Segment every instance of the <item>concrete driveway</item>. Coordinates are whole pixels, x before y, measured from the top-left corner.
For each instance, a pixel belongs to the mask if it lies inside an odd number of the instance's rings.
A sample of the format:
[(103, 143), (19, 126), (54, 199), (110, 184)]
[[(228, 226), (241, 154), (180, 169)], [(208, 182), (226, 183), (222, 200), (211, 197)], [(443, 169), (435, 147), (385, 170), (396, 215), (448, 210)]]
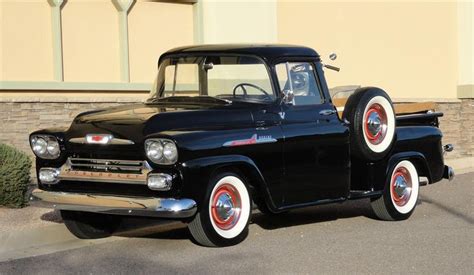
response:
[[(139, 273), (307, 273), (359, 273), (474, 274), (474, 184), (474, 172), (458, 176), (453, 182), (444, 181), (421, 189), (421, 197), (415, 213), (409, 220), (401, 222), (386, 222), (375, 220), (367, 200), (322, 206), (299, 210), (277, 217), (269, 217), (258, 213), (253, 216), (249, 238), (240, 245), (227, 248), (202, 248), (190, 242), (188, 230), (179, 223), (156, 224), (133, 219), (127, 221), (118, 236), (97, 241), (75, 240), (61, 224), (42, 228), (26, 241), (17, 247), (4, 248), (0, 255), (0, 274), (23, 273), (53, 274), (58, 273), (124, 274)], [(36, 247), (33, 238), (48, 240)], [(8, 239), (1, 242), (7, 245)]]

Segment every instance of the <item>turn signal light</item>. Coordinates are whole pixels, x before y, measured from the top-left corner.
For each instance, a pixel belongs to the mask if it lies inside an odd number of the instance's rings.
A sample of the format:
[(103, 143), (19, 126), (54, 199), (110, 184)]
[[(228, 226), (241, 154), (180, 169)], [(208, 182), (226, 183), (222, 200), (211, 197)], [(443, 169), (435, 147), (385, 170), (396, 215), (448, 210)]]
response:
[(156, 174), (150, 174), (148, 175), (147, 184), (148, 186), (151, 190), (164, 191), (170, 190), (172, 186), (172, 176), (168, 174), (158, 173)]

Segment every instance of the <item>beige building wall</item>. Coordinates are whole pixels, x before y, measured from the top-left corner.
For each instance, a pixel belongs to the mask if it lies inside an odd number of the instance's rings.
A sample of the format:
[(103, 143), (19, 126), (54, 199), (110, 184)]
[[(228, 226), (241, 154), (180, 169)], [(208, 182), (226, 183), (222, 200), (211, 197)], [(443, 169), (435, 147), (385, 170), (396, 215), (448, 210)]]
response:
[[(128, 34), (128, 51), (123, 55), (120, 48), (121, 42), (120, 14), (112, 0), (71, 0), (63, 2), (60, 14), (59, 40), (55, 41), (53, 37), (53, 5), (48, 4), (49, 0), (29, 0), (25, 1), (7, 0), (0, 0), (0, 88), (2, 93), (16, 91), (46, 90), (63, 91), (61, 96), (67, 96), (68, 91), (89, 90), (103, 91), (107, 94), (111, 91), (146, 91), (156, 75), (157, 61), (160, 55), (171, 48), (194, 43), (193, 3), (185, 1), (152, 1), (140, 0), (134, 1), (126, 19), (127, 24), (125, 30)], [(58, 41), (62, 44), (61, 56), (63, 81), (57, 81), (54, 76), (54, 44)], [(121, 58), (129, 59), (130, 84), (121, 78), (122, 69)], [(94, 97), (104, 97), (98, 92), (94, 92)], [(27, 94), (18, 92), (19, 98)]]
[(276, 27), (277, 19), (277, 5), (276, 0), (256, 0), (252, 1), (246, 0), (199, 0), (195, 7), (195, 23), (196, 43), (201, 44), (230, 43), (277, 43), (277, 31)]
[(18, 1), (8, 0), (0, 0), (0, 81), (8, 80), (13, 81), (48, 81), (53, 79), (52, 46), (50, 11), (50, 7), (47, 1), (41, 0)]
[[(326, 71), (329, 86), (348, 85), (352, 84), (378, 86), (386, 89), (393, 98), (428, 99), (437, 99), (442, 98), (455, 99), (457, 95), (458, 74), (457, 5), (456, 1), (446, 2), (410, 1), (372, 2), (351, 2), (347, 3), (331, 2), (315, 2), (283, 1), (279, 0), (278, 5), (278, 41), (282, 43), (302, 44), (315, 48), (327, 62), (341, 67), (341, 72)], [(339, 57), (336, 62), (332, 62), (326, 57), (332, 52), (338, 53)]]
[(458, 42), (459, 46), (458, 57), (459, 62), (458, 93), (458, 97), (463, 98), (474, 98), (474, 52), (474, 1), (463, 1), (458, 4)]
[(194, 43), (193, 23), (193, 4), (162, 3), (143, 1), (138, 1), (132, 8), (129, 14), (128, 19), (129, 38), (130, 78), (131, 82), (144, 82), (149, 83), (153, 81), (157, 70), (157, 61), (160, 55), (166, 51), (172, 48), (185, 45), (190, 45)]
[(117, 25), (118, 19), (117, 11), (111, 1), (91, 0), (75, 0), (66, 2), (62, 10), (62, 30), (63, 46), (64, 82), (118, 82), (120, 79), (120, 73), (118, 33), (119, 29)]

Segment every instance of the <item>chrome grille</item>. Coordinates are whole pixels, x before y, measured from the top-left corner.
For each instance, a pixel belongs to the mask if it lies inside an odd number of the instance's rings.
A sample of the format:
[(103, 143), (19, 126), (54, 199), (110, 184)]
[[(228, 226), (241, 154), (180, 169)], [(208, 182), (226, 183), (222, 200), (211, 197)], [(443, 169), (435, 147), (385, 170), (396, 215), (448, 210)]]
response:
[(69, 158), (68, 162), (70, 170), (75, 171), (80, 171), (103, 172), (117, 173), (136, 174), (142, 174), (143, 170), (148, 170), (148, 164), (144, 161), (122, 160), (95, 159), (81, 158)]

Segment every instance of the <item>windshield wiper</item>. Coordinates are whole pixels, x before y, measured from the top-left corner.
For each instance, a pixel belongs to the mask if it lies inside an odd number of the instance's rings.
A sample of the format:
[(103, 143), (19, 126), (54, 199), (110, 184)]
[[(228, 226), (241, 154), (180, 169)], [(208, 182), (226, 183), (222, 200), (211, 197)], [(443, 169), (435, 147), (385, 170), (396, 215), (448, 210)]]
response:
[(161, 97), (151, 98), (146, 101), (150, 102), (166, 102), (180, 100), (189, 98), (189, 96), (170, 96), (168, 97)]
[(209, 98), (223, 102), (228, 103), (226, 104), (231, 104), (232, 102), (231, 100), (222, 98), (216, 97), (205, 95), (201, 96), (197, 96), (200, 98)]

